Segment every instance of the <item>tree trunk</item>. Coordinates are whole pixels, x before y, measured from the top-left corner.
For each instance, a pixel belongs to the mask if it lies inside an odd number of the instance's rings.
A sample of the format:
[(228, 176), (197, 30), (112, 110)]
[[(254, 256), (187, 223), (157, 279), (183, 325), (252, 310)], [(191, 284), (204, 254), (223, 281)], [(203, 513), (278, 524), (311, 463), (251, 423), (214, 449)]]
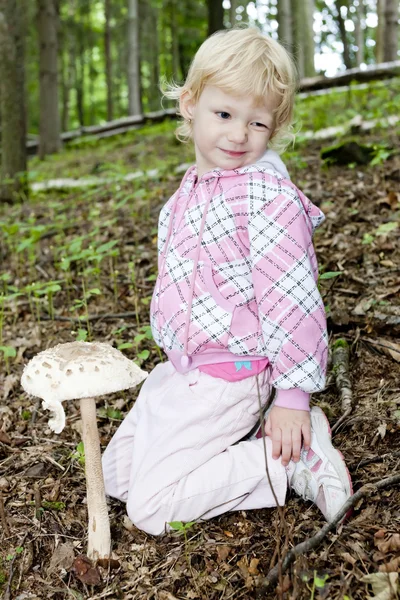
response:
[(230, 0), (230, 4), (229, 19), (231, 27), (234, 27), (237, 23), (236, 16), (236, 12), (239, 2), (238, 0)]
[(398, 24), (399, 14), (399, 7), (398, 0), (386, 0), (385, 13), (385, 20), (384, 53), (383, 58), (385, 62), (397, 60), (398, 54), (398, 41), (399, 33), (398, 35), (399, 28)]
[(27, 193), (27, 183), (26, 172), (27, 168), (26, 131), (25, 86), (24, 47), (25, 34), (24, 19), (27, 9), (26, 1), (16, 0), (0, 0), (0, 110), (2, 129), (2, 150), (0, 176), (0, 201), (14, 202), (18, 197), (18, 193)]
[(314, 4), (313, 0), (291, 0), (293, 22), (294, 57), (295, 57), (300, 78), (305, 77), (311, 77), (315, 75), (314, 56), (315, 52), (314, 33), (313, 27), (314, 21)]
[(278, 0), (277, 10), (278, 10), (277, 16), (278, 24), (278, 34), (279, 40), (289, 52), (293, 52), (293, 30), (292, 21), (291, 0)]
[(291, 4), (292, 22), (293, 53), (297, 68), (299, 77), (301, 79), (305, 77), (304, 58), (303, 37), (302, 35), (304, 23), (302, 5), (299, 0), (290, 0)]
[(343, 45), (343, 59), (346, 69), (351, 69), (353, 65), (352, 66), (351, 60), (348, 40), (345, 25), (345, 21), (341, 13), (341, 9), (344, 4), (342, 0), (336, 0), (335, 5), (337, 13), (337, 18), (340, 35), (341, 40)]
[(40, 139), (39, 148), (39, 156), (42, 160), (47, 154), (51, 154), (59, 151), (61, 147), (59, 106), (58, 81), (58, 42), (57, 37), (58, 19), (54, 0), (37, 0), (39, 44), (40, 52), (39, 58), (40, 70), (40, 106), (39, 135)]
[(139, 27), (138, 4), (138, 0), (129, 0), (128, 11), (128, 115), (138, 115), (142, 113), (141, 100), (140, 62), (139, 57)]
[(208, 36), (217, 31), (224, 29), (224, 25), (223, 21), (224, 13), (223, 3), (222, 0), (207, 0), (208, 18)]
[(171, 0), (171, 24), (170, 24), (172, 40), (172, 55), (173, 77), (175, 81), (180, 81), (182, 77), (182, 71), (180, 58), (179, 41), (179, 30), (177, 22), (177, 0)]
[(104, 37), (105, 55), (106, 75), (107, 97), (107, 120), (113, 120), (113, 104), (112, 81), (112, 70), (111, 47), (111, 29), (110, 25), (111, 15), (111, 0), (105, 0), (105, 26)]
[(358, 5), (356, 10), (355, 23), (355, 39), (357, 48), (356, 55), (356, 66), (360, 66), (364, 61), (364, 23), (365, 9), (363, 0), (358, 0)]
[(378, 22), (376, 30), (376, 39), (375, 54), (376, 62), (379, 63), (383, 62), (384, 52), (385, 28), (385, 14), (386, 0), (377, 0), (377, 12)]

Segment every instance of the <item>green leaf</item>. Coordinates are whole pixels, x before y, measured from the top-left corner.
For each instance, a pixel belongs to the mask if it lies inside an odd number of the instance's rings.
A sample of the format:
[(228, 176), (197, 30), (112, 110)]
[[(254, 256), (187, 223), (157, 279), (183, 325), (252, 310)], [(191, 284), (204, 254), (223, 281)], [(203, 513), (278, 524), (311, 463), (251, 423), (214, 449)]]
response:
[(326, 272), (319, 275), (319, 279), (322, 280), (326, 280), (334, 278), (339, 276), (344, 273), (341, 271), (337, 272)]
[(0, 350), (3, 354), (5, 358), (16, 357), (17, 353), (16, 349), (14, 347), (8, 346), (0, 346)]
[(381, 224), (375, 232), (375, 235), (385, 235), (397, 229), (398, 227), (398, 222), (390, 222), (382, 224)]
[(113, 409), (112, 407), (108, 407), (107, 412), (107, 417), (109, 417), (111, 419), (122, 420), (123, 416), (121, 411), (117, 409)]
[(133, 343), (129, 342), (126, 342), (119, 344), (117, 347), (118, 350), (122, 350), (131, 348), (135, 345)]
[(79, 328), (77, 333), (76, 340), (79, 341), (86, 341), (87, 337), (88, 337), (88, 331), (85, 329), (83, 329)]

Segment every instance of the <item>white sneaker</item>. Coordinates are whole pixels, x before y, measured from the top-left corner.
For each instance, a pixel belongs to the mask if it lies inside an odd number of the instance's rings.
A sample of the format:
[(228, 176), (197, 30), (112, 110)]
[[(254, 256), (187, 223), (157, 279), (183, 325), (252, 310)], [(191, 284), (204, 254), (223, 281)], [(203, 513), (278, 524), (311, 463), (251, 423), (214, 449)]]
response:
[[(290, 487), (306, 500), (310, 500), (317, 505), (328, 522), (332, 521), (345, 502), (353, 493), (351, 478), (342, 454), (331, 444), (331, 432), (328, 420), (322, 410), (318, 407), (313, 407), (310, 412), (311, 422), (311, 445), (308, 451), (302, 450), (299, 463), (292, 463), (294, 470), (289, 482)], [(344, 516), (345, 519), (351, 511)]]

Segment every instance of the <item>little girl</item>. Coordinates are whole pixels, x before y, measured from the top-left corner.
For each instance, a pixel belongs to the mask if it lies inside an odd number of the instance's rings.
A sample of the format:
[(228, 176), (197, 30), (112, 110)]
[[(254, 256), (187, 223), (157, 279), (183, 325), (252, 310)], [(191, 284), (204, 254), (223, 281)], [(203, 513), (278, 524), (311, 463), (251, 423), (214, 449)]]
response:
[[(127, 503), (128, 516), (137, 527), (156, 536), (168, 530), (170, 522), (208, 519), (228, 511), (255, 509), (284, 504), (288, 487), (315, 503), (329, 522), (352, 493), (351, 481), (342, 456), (331, 444), (329, 423), (320, 408), (309, 408), (310, 393), (324, 389), (327, 354), (327, 336), (324, 307), (317, 286), (318, 271), (312, 240), (313, 230), (323, 221), (323, 214), (291, 182), (286, 168), (276, 153), (267, 147), (283, 139), (291, 124), (296, 80), (293, 64), (283, 47), (254, 28), (220, 31), (205, 41), (196, 54), (183, 87), (171, 87), (167, 95), (178, 100), (183, 122), (177, 132), (181, 139), (193, 139), (197, 164), (187, 171), (177, 191), (161, 210), (158, 235), (159, 271), (151, 306), (151, 325), (155, 341), (167, 353), (168, 361), (157, 365), (146, 380), (136, 402), (107, 447), (103, 459), (106, 493)], [(261, 434), (245, 438), (260, 418), (260, 405), (265, 407), (273, 389), (276, 397), (265, 421), (266, 458)], [(272, 487), (266, 474), (266, 459)]]

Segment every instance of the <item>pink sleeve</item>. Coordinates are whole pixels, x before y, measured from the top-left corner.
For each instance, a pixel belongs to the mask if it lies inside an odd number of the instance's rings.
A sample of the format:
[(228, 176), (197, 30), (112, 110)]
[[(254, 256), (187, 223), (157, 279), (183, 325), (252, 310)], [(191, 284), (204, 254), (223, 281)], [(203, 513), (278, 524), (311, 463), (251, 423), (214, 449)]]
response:
[(327, 357), (327, 337), (325, 310), (317, 285), (318, 272), (314, 248), (312, 243), (313, 223), (322, 213), (296, 188), (284, 182), (278, 182), (272, 178), (268, 180), (265, 175), (249, 179), (249, 211), (248, 230), (252, 268), (252, 276), (264, 344), (267, 349), (272, 369), (271, 382), (276, 389), (293, 393), (295, 387), (307, 394), (324, 389)]
[(274, 406), (291, 409), (310, 411), (310, 394), (307, 393), (298, 388), (295, 388), (287, 390), (277, 390), (277, 394), (276, 398), (274, 402)]

